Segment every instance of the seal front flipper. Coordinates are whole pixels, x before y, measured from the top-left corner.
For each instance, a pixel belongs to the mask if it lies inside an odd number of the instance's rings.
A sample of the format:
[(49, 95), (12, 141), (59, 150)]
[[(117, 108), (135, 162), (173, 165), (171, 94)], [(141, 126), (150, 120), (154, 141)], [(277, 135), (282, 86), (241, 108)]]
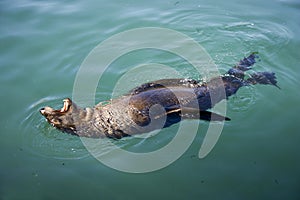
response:
[(200, 111), (200, 119), (208, 121), (230, 121), (231, 119), (225, 116), (220, 115), (209, 111)]
[(199, 110), (194, 108), (183, 108), (182, 112), (181, 114), (184, 119), (199, 119), (207, 121), (230, 121), (230, 118), (208, 111), (200, 111), (199, 113)]
[(181, 117), (184, 119), (199, 119), (207, 121), (230, 121), (231, 119), (225, 116), (220, 115), (209, 111), (200, 111), (199, 109), (187, 107), (182, 107), (184, 108), (169, 109), (171, 110), (167, 111), (167, 115), (171, 116), (170, 114), (174, 115), (176, 112)]

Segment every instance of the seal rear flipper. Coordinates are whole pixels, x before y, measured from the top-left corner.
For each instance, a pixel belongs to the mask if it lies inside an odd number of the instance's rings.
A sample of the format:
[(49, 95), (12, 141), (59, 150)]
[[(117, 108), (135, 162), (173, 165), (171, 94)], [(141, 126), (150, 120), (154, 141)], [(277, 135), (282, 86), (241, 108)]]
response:
[(230, 75), (234, 76), (241, 79), (244, 79), (245, 74), (243, 73), (246, 71), (252, 69), (252, 67), (256, 62), (256, 58), (260, 58), (259, 57), (257, 52), (254, 52), (249, 55), (249, 56), (244, 58), (238, 62), (235, 66), (228, 70), (227, 74)]
[(234, 67), (240, 70), (245, 71), (250, 70), (252, 65), (254, 65), (256, 62), (256, 58), (259, 58), (258, 53), (259, 52), (255, 52), (251, 53), (248, 57), (246, 57), (239, 61), (239, 63)]
[(252, 74), (249, 76), (251, 77), (246, 80), (246, 83), (255, 85), (256, 84), (263, 84), (268, 85), (266, 84), (273, 85), (280, 89), (280, 88), (277, 84), (277, 82), (276, 77), (274, 72), (257, 72)]

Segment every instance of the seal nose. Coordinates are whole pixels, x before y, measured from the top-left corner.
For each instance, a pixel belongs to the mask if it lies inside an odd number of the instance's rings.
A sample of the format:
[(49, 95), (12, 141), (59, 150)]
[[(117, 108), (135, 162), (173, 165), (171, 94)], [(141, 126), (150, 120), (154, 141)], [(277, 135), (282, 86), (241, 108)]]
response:
[(45, 108), (42, 108), (38, 111), (43, 115), (44, 115), (45, 111)]

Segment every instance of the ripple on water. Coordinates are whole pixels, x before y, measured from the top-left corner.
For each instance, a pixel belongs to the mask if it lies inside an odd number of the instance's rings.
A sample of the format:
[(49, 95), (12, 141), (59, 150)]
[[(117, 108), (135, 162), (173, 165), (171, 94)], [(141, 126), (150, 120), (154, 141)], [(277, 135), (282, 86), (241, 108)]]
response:
[(236, 95), (232, 96), (228, 102), (229, 104), (229, 108), (233, 111), (235, 112), (246, 111), (250, 110), (252, 106), (256, 103), (257, 99), (257, 93), (255, 87), (251, 86), (247, 86), (249, 87), (245, 87), (239, 90)]

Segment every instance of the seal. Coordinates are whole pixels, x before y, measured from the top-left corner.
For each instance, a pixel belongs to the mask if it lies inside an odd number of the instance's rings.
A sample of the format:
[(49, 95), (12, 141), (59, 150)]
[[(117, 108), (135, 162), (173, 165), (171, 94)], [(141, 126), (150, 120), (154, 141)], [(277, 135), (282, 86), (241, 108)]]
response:
[[(40, 108), (40, 112), (52, 126), (64, 132), (82, 137), (98, 138), (105, 137), (114, 138), (118, 139), (123, 137), (152, 131), (161, 128), (168, 127), (184, 119), (197, 119), (209, 121), (229, 121), (230, 118), (208, 111), (218, 102), (235, 94), (241, 87), (258, 84), (271, 85), (278, 87), (276, 79), (275, 73), (271, 72), (255, 72), (246, 76), (245, 71), (251, 70), (258, 57), (257, 53), (253, 53), (241, 60), (224, 74), (219, 77), (212, 78), (207, 82), (191, 79), (164, 79), (143, 84), (138, 87), (133, 89), (128, 93), (116, 99), (110, 100), (106, 105), (102, 102), (91, 108), (82, 108), (78, 106), (68, 98), (64, 100), (63, 106), (59, 111), (49, 107)], [(220, 95), (220, 91), (225, 89), (225, 95)], [(213, 93), (215, 100), (212, 102), (211, 97)]]

